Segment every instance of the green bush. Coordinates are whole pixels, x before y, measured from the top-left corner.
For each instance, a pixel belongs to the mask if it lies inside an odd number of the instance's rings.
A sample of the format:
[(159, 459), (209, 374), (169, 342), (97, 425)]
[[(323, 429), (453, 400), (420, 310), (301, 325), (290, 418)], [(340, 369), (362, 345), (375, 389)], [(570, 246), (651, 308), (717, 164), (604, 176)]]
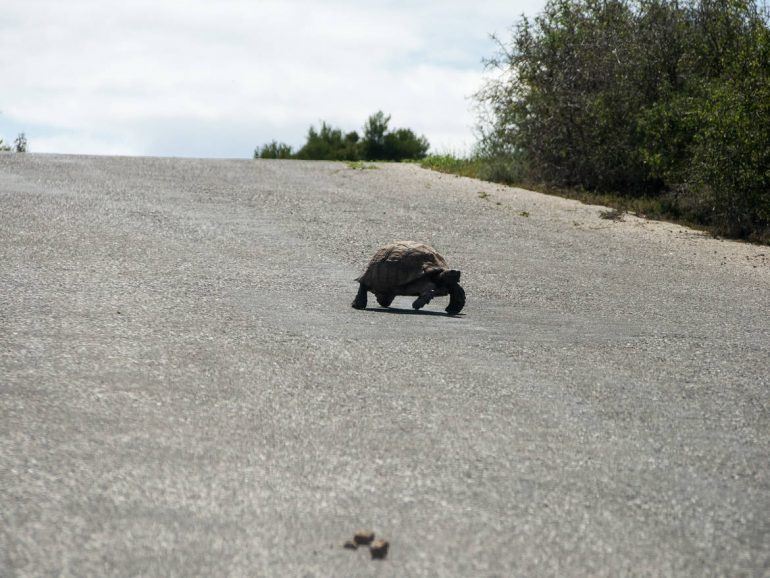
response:
[(269, 143), (255, 149), (254, 158), (271, 159), (287, 159), (292, 157), (292, 148), (290, 145), (273, 140)]
[(320, 129), (311, 126), (308, 130), (306, 143), (294, 154), (290, 146), (274, 141), (256, 149), (254, 153), (254, 158), (291, 158), (308, 160), (387, 161), (417, 160), (425, 157), (429, 148), (429, 143), (424, 136), (418, 136), (410, 129), (400, 128), (390, 132), (388, 126), (391, 117), (380, 111), (368, 118), (364, 126), (363, 138), (355, 131), (346, 133), (322, 121)]
[(691, 164), (684, 174), (688, 188), (698, 193), (708, 210), (701, 219), (726, 235), (743, 238), (770, 238), (770, 79), (765, 78), (763, 83), (748, 87), (742, 82), (720, 82), (708, 87), (704, 100), (696, 113), (703, 128), (696, 134), (693, 142)]
[(294, 158), (309, 160), (359, 160), (358, 134), (354, 132), (344, 134), (340, 129), (336, 129), (322, 121), (320, 130), (316, 130), (313, 126), (309, 127), (306, 143), (296, 154)]
[(391, 117), (379, 111), (368, 118), (364, 126), (364, 134), (361, 144), (361, 150), (362, 158), (372, 161), (377, 160), (393, 161), (412, 160), (418, 160), (425, 157), (430, 145), (424, 136), (419, 137), (410, 129), (401, 128), (390, 132), (388, 127)]
[(524, 18), (514, 28), (512, 38), (487, 65), (500, 73), (476, 95), (489, 119), (481, 125), (480, 151), (499, 180), (517, 179), (633, 197), (661, 197), (672, 212), (731, 236), (762, 238), (770, 228), (770, 40), (767, 23), (753, 1), (741, 0), (549, 0), (543, 12), (532, 21)]
[(399, 161), (409, 159), (421, 159), (425, 157), (429, 147), (427, 139), (423, 136), (418, 137), (411, 129), (398, 129), (394, 131), (386, 134), (384, 138), (384, 153), (383, 160)]

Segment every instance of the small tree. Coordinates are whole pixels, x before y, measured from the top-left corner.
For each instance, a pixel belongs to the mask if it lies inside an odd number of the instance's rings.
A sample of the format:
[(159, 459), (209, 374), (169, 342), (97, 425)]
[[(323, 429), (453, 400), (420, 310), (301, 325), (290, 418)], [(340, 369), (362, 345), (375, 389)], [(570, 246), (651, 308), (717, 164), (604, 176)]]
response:
[(368, 118), (364, 126), (364, 134), (362, 142), (363, 156), (366, 160), (385, 160), (385, 135), (388, 129), (388, 124), (391, 118), (391, 115), (386, 115), (381, 111), (379, 111)]
[(14, 146), (15, 152), (19, 153), (23, 153), (27, 152), (28, 144), (25, 133), (21, 132), (17, 137), (14, 142)]

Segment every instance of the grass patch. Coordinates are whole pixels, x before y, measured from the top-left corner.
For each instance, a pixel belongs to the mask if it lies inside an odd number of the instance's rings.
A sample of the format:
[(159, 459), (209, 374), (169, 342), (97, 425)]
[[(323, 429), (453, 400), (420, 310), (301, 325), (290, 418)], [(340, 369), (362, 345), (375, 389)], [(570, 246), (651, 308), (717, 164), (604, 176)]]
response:
[(363, 161), (349, 161), (346, 163), (348, 168), (354, 170), (363, 170), (378, 169), (379, 167), (373, 164), (368, 164)]
[[(722, 233), (717, 228), (704, 225), (697, 213), (698, 209), (688, 199), (674, 193), (665, 193), (658, 196), (628, 196), (610, 193), (600, 193), (577, 188), (559, 187), (521, 177), (522, 171), (517, 167), (503, 169), (499, 160), (487, 161), (481, 158), (459, 158), (452, 155), (433, 155), (420, 161), (420, 166), (443, 173), (452, 174), (523, 188), (554, 196), (576, 200), (585, 204), (602, 205), (611, 209), (600, 214), (602, 218), (619, 221), (627, 213), (638, 217), (671, 222), (706, 232), (718, 237)], [(766, 235), (753, 237), (750, 241), (761, 244), (770, 244), (770, 231)], [(486, 199), (487, 193), (479, 193), (479, 198)], [(529, 217), (529, 213), (522, 211), (519, 216)]]
[(451, 174), (473, 178), (482, 179), (483, 168), (481, 160), (459, 158), (452, 155), (431, 155), (420, 161), (422, 167), (444, 173)]

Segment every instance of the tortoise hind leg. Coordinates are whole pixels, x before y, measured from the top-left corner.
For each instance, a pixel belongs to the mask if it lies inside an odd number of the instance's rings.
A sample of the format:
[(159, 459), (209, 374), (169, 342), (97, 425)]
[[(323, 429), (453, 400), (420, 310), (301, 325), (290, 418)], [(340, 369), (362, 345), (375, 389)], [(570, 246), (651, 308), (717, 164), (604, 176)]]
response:
[(362, 309), (366, 308), (367, 302), (367, 296), (368, 288), (364, 283), (360, 283), (357, 295), (352, 303), (352, 307), (356, 309)]
[(462, 310), (466, 302), (465, 291), (459, 284), (453, 284), (449, 289), (450, 300), (449, 304), (445, 310), (449, 315), (456, 315)]
[(381, 306), (386, 308), (390, 306), (393, 301), (396, 295), (392, 293), (377, 293), (376, 296), (377, 301)]

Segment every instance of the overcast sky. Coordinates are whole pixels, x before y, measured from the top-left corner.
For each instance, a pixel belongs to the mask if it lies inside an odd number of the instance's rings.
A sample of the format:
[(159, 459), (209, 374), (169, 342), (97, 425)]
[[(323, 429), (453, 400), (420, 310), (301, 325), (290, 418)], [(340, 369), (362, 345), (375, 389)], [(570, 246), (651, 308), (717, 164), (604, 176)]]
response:
[(392, 115), (391, 127), (408, 127), (428, 137), (434, 152), (465, 152), (472, 146), (475, 117), (470, 96), (480, 87), (483, 71), (481, 59), (495, 53), (489, 33), (504, 36), (521, 13), (534, 14), (543, 6), (544, 0), (383, 1), (137, 0), (0, 0), (0, 135), (7, 143), (24, 130), (32, 152), (219, 157), (250, 157), (256, 145), (275, 139), (301, 146), (309, 125), (324, 120), (345, 130), (360, 130), (368, 115), (380, 109)]

